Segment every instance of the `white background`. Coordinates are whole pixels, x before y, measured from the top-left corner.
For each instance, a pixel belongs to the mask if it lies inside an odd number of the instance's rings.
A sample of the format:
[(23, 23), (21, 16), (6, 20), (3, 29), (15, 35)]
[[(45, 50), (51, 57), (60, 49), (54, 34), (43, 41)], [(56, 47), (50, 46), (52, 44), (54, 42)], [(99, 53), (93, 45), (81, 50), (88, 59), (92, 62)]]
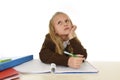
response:
[(87, 60), (92, 61), (120, 61), (120, 28), (119, 30), (120, 24), (120, 1), (118, 0), (0, 0), (0, 57), (5, 56), (10, 56), (8, 57), (15, 56), (21, 56), (30, 54), (34, 54), (34, 58), (39, 58), (39, 52), (40, 50), (46, 34), (48, 33), (48, 27), (49, 21), (52, 16), (55, 12), (60, 11), (67, 13), (72, 20), (75, 25), (77, 25), (77, 29), (76, 31), (77, 35), (86, 49), (87, 49), (88, 55), (88, 56)]

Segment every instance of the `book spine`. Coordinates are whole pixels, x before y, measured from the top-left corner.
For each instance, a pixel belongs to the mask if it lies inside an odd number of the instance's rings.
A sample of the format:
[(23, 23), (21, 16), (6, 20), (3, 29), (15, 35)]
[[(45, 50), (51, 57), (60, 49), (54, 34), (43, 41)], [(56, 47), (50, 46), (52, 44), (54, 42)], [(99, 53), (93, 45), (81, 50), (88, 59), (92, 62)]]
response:
[(31, 60), (33, 59), (33, 55), (27, 55), (29, 56), (25, 56), (14, 60), (11, 60), (11, 61), (0, 64), (0, 71), (5, 70), (5, 69), (13, 67), (21, 64)]

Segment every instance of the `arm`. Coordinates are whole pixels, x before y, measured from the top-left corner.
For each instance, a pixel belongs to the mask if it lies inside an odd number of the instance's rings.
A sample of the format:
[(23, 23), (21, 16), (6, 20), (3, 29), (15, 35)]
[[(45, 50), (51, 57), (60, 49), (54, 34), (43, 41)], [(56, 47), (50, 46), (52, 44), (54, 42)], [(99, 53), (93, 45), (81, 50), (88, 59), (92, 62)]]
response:
[(77, 40), (76, 36), (74, 39), (73, 37), (70, 41), (70, 44), (73, 49), (73, 53), (79, 54), (85, 56), (83, 57), (87, 58), (87, 54), (86, 50), (82, 45), (79, 40)]
[(45, 40), (42, 46), (41, 50), (39, 54), (39, 56), (42, 62), (47, 63), (54, 63), (58, 65), (69, 66), (67, 65), (69, 57), (70, 56), (63, 55), (65, 54), (62, 55), (55, 53), (55, 45), (51, 40), (49, 35), (47, 35)]
[(70, 46), (71, 45), (73, 49), (73, 53), (80, 54), (80, 55), (84, 55), (85, 58), (87, 58), (87, 54), (86, 50), (82, 45), (78, 39), (77, 39), (75, 31), (77, 27), (74, 25), (73, 25), (70, 32), (68, 36), (70, 42)]
[(78, 57), (70, 57), (68, 61), (68, 66), (72, 68), (80, 68), (81, 64), (84, 62), (85, 58), (87, 58), (87, 52), (86, 51), (81, 44), (76, 38), (76, 37), (70, 40), (70, 44), (73, 50), (73, 54), (77, 54)]

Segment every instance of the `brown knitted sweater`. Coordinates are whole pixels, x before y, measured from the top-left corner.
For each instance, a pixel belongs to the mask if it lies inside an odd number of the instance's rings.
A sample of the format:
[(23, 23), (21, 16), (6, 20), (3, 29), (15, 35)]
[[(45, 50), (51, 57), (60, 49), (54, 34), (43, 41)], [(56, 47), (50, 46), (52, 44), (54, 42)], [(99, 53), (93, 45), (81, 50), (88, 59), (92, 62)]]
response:
[[(68, 63), (69, 56), (64, 54), (62, 55), (61, 55), (57, 53), (55, 53), (55, 45), (51, 39), (49, 34), (47, 34), (45, 40), (39, 53), (39, 56), (42, 62), (47, 63), (55, 63), (56, 65), (69, 66), (67, 65)], [(71, 43), (68, 45), (66, 45), (68, 46), (64, 49), (69, 52), (68, 49), (70, 45), (73, 49), (73, 53), (75, 54), (79, 54), (84, 55), (85, 58), (87, 58), (87, 53), (85, 48), (84, 50), (84, 48), (78, 40), (75, 39), (77, 38), (74, 38), (68, 41)]]

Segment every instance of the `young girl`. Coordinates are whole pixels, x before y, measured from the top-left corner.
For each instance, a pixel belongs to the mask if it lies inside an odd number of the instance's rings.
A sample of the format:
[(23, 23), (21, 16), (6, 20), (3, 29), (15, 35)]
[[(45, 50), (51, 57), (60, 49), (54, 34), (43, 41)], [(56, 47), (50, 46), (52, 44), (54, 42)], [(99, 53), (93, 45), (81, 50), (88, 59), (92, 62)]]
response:
[[(49, 23), (49, 32), (46, 36), (45, 40), (42, 46), (41, 50), (39, 54), (39, 56), (42, 62), (47, 63), (55, 63), (57, 65), (68, 66), (72, 68), (80, 68), (80, 66), (84, 61), (87, 57), (87, 53), (85, 48), (83, 47), (81, 43), (77, 38), (76, 33), (75, 35), (76, 26), (72, 24), (72, 22), (68, 15), (62, 12), (56, 12), (51, 19)], [(65, 54), (64, 51), (68, 51), (67, 52), (75, 54), (77, 57), (70, 56)]]

